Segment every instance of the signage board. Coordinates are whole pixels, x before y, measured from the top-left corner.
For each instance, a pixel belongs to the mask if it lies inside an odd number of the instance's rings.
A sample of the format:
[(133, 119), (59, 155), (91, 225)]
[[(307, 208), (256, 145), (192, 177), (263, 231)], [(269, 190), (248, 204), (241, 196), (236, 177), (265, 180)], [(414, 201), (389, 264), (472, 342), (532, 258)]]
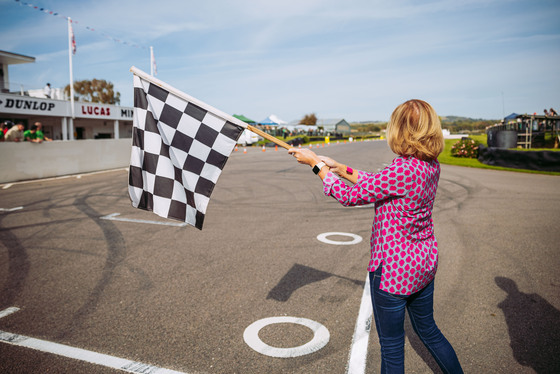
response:
[[(40, 116), (71, 117), (71, 103), (68, 101), (64, 101), (9, 94), (0, 94), (0, 113)], [(106, 104), (81, 102), (74, 102), (74, 114), (75, 118), (86, 118), (116, 120), (133, 120), (133, 108)]]

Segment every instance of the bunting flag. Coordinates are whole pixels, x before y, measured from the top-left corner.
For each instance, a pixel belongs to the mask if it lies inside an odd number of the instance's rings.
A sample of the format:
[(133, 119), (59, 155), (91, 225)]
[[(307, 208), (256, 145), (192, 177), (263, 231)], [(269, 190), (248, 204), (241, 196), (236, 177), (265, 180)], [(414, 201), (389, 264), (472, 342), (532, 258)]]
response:
[[(28, 2), (19, 0), (14, 0), (15, 2), (20, 4), (20, 5), (29, 7), (29, 8), (37, 10), (46, 14), (66, 19), (70, 18), (69, 17), (55, 11), (50, 10), (46, 8), (38, 6)], [(147, 49), (147, 47), (139, 44), (125, 41), (114, 37), (103, 32), (101, 32), (89, 26), (85, 26), (86, 29), (90, 31), (100, 33), (104, 37), (118, 43), (130, 46), (137, 48)], [(80, 22), (73, 20), (74, 25)]]
[(134, 103), (133, 136), (129, 175), (129, 195), (134, 207), (154, 212), (162, 217), (180, 220), (201, 229), (211, 194), (218, 179), (239, 137), (246, 126), (243, 122), (189, 96), (133, 67), (131, 70), (134, 74)]

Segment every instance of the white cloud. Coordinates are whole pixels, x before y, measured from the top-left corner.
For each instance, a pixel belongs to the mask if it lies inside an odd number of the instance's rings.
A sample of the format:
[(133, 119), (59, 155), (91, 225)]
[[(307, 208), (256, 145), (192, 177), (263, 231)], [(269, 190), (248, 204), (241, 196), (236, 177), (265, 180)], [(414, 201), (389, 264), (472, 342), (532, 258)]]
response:
[[(560, 13), (560, 6), (526, 0), (473, 0), (465, 1), (437, 0), (421, 3), (411, 0), (394, 2), (363, 0), (345, 2), (316, 0), (310, 1), (289, 0), (280, 2), (246, 0), (201, 2), (173, 0), (156, 3), (132, 0), (83, 2), (43, 0), (45, 6), (69, 15), (78, 21), (75, 30), (78, 46), (74, 69), (76, 79), (102, 78), (113, 81), (122, 95), (122, 104), (132, 104), (129, 67), (133, 65), (149, 72), (149, 46), (154, 45), (159, 78), (225, 111), (238, 112), (242, 109), (248, 117), (263, 118), (273, 112), (286, 119), (294, 119), (313, 111), (322, 117), (343, 117), (356, 120), (385, 119), (397, 104), (413, 96), (434, 100), (441, 115), (460, 114), (478, 117), (491, 116), (502, 112), (501, 90), (508, 102), (509, 93), (516, 92), (514, 105), (521, 108), (540, 107), (541, 102), (560, 101), (559, 93), (554, 90), (560, 83), (560, 69), (556, 63), (560, 54), (557, 18)], [(11, 16), (0, 27), (5, 50), (38, 57), (35, 65), (10, 67), (11, 80), (41, 87), (47, 77), (61, 85), (68, 81), (66, 21), (4, 0), (0, 5), (0, 11)], [(132, 43), (138, 43), (146, 48), (135, 48), (110, 40), (107, 35)], [(94, 27), (96, 31), (86, 30), (86, 26)]]

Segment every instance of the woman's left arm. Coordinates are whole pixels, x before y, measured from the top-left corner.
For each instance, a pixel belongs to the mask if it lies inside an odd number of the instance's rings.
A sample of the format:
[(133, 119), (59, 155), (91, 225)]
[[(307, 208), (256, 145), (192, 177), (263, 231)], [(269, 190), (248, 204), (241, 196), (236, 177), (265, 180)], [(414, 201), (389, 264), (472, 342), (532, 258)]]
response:
[(318, 157), (329, 167), (330, 171), (347, 180), (354, 184), (358, 183), (358, 172), (352, 169), (346, 165), (340, 163), (328, 157), (319, 155)]

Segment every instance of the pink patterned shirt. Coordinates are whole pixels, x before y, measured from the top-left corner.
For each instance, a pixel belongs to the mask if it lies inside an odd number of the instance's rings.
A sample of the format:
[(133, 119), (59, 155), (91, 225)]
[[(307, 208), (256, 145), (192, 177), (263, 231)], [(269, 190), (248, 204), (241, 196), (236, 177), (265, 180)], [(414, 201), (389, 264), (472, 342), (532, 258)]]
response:
[(383, 267), (380, 288), (392, 294), (409, 295), (421, 290), (434, 279), (438, 261), (438, 246), (434, 233), (432, 211), (440, 174), (440, 166), (437, 160), (426, 162), (413, 157), (399, 156), (387, 167), (378, 173), (374, 174), (358, 171), (357, 183), (351, 188), (330, 171), (323, 180), (325, 195), (332, 196), (344, 206), (353, 206), (375, 203), (375, 215), (373, 223), (371, 241), (371, 259), (367, 270), (373, 272), (383, 263)]

